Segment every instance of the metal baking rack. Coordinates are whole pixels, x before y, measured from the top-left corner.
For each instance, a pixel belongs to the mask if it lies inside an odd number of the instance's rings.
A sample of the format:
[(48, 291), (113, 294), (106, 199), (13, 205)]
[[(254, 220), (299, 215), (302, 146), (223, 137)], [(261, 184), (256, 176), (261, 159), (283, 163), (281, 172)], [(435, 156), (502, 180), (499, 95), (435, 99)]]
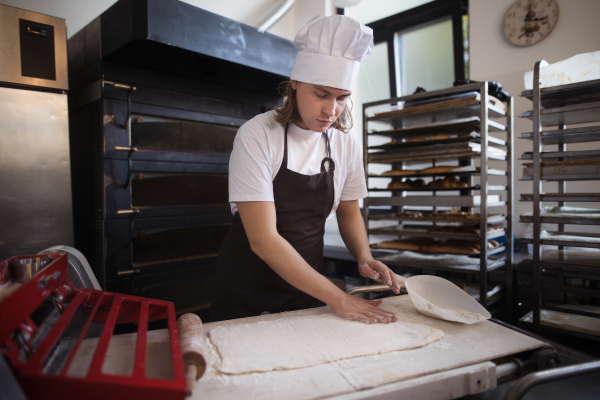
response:
[[(521, 96), (533, 101), (533, 109), (522, 113), (521, 117), (531, 119), (533, 123), (533, 131), (522, 134), (520, 138), (533, 141), (533, 151), (525, 153), (521, 158), (530, 162), (525, 166), (522, 180), (533, 182), (533, 193), (521, 195), (521, 201), (533, 203), (533, 212), (521, 216), (519, 221), (533, 223), (533, 237), (523, 239), (524, 243), (533, 244), (533, 256), (517, 265), (518, 286), (523, 288), (523, 311), (532, 313), (531, 322), (520, 321), (522, 326), (537, 333), (543, 330), (600, 340), (600, 336), (542, 326), (541, 310), (548, 310), (600, 319), (600, 314), (568, 308), (556, 304), (564, 304), (575, 296), (587, 303), (591, 298), (600, 299), (600, 290), (594, 288), (600, 280), (600, 257), (587, 259), (572, 257), (574, 250), (565, 250), (565, 247), (600, 248), (598, 240), (600, 234), (565, 231), (565, 225), (600, 225), (600, 211), (580, 214), (542, 209), (542, 202), (557, 202), (559, 207), (564, 207), (566, 202), (600, 203), (600, 193), (567, 193), (566, 182), (600, 180), (600, 154), (599, 150), (567, 151), (566, 145), (574, 143), (600, 142), (600, 126), (566, 127), (575, 124), (596, 124), (600, 122), (600, 80), (596, 80), (545, 88), (540, 88), (540, 69), (546, 61), (539, 61), (534, 66), (533, 89), (522, 92)], [(554, 181), (558, 183), (558, 193), (542, 193), (543, 181)], [(558, 230), (542, 233), (542, 223), (557, 224)], [(558, 254), (553, 250), (542, 252), (542, 245), (558, 246)], [(544, 150), (543, 145), (557, 145), (557, 150)], [(569, 282), (582, 282), (578, 286)]]
[[(511, 318), (512, 274), (512, 228), (513, 98), (503, 103), (488, 95), (488, 82), (482, 82), (363, 104), (363, 126), (364, 162), (370, 195), (364, 202), (364, 217), (372, 248), (379, 249), (376, 243), (390, 237), (424, 237), (442, 240), (453, 238), (478, 241), (480, 245), (479, 264), (460, 266), (427, 265), (421, 272), (444, 271), (465, 274), (470, 281), (478, 280), (480, 303), (489, 308), (486, 296), (490, 284), (502, 283), (506, 289), (501, 298), (505, 301), (507, 317)], [(392, 179), (398, 180), (420, 178), (431, 180), (454, 175), (468, 187), (435, 188), (425, 187), (387, 189), (386, 185)], [(428, 232), (424, 229), (406, 229), (406, 223), (416, 223), (431, 228), (452, 224), (478, 224), (480, 234), (450, 234), (442, 232)], [(415, 169), (415, 173), (398, 176), (383, 176), (373, 172), (373, 165), (390, 165), (390, 169)], [(401, 252), (382, 248), (387, 265), (398, 267), (409, 267), (413, 265), (402, 260)], [(437, 164), (451, 164), (464, 168), (458, 171), (421, 173), (420, 169)], [(452, 209), (492, 216), (485, 218), (471, 218), (458, 214), (441, 218), (440, 211)], [(507, 236), (506, 244), (493, 249), (487, 249), (487, 240)], [(490, 281), (491, 265), (495, 269), (505, 268), (499, 282)], [(487, 229), (488, 223), (503, 223), (504, 227), (490, 234)], [(423, 215), (417, 218), (403, 213), (407, 209), (423, 210)], [(430, 137), (445, 133), (449, 138), (437, 138), (433, 140), (405, 141), (410, 139)], [(380, 143), (382, 138), (391, 140), (396, 143), (384, 145)], [(487, 181), (490, 176), (499, 177), (493, 185)], [(423, 254), (440, 255), (452, 253), (417, 252)], [(501, 260), (492, 260), (504, 252), (506, 256)], [(490, 167), (489, 160), (495, 160), (494, 169)], [(491, 132), (500, 133), (500, 137), (490, 136)], [(391, 222), (386, 227), (378, 220)], [(507, 166), (498, 169), (498, 164)]]

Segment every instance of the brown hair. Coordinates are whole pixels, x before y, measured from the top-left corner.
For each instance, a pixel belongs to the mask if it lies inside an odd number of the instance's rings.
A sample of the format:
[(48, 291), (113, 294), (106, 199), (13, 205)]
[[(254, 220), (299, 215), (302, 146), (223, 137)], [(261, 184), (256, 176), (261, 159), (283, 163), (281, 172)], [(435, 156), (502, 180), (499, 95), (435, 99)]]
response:
[[(276, 108), (275, 120), (279, 123), (283, 124), (291, 122), (302, 121), (297, 107), (296, 96), (296, 91), (292, 87), (290, 81), (284, 81), (279, 86), (279, 91), (283, 98), (283, 107)], [(350, 105), (346, 104), (340, 116), (333, 122), (333, 127), (345, 133), (346, 133), (353, 127), (353, 120), (351, 115), (352, 103), (349, 97)]]

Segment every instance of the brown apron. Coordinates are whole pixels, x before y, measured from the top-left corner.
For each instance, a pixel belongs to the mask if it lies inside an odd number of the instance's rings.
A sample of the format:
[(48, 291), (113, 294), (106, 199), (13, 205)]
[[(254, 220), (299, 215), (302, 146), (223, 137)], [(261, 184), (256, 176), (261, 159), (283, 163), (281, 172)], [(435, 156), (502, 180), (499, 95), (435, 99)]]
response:
[[(231, 227), (225, 237), (220, 249), (215, 279), (213, 297), (211, 308), (211, 321), (215, 321), (260, 315), (265, 312), (276, 313), (323, 306), (322, 302), (297, 289), (285, 281), (270, 267), (252, 251), (239, 214), (236, 213)], [(277, 228), (278, 233), (291, 244), (307, 263), (324, 275), (323, 252), (323, 241), (325, 221), (332, 209), (334, 201), (334, 173), (335, 165), (331, 157), (329, 139), (326, 132), (322, 132), (327, 146), (327, 156), (321, 161), (321, 172), (314, 175), (304, 175), (288, 169), (287, 123), (285, 129), (284, 154), (281, 166), (273, 182), (274, 202), (276, 210)], [(324, 169), (327, 160), (328, 170)]]

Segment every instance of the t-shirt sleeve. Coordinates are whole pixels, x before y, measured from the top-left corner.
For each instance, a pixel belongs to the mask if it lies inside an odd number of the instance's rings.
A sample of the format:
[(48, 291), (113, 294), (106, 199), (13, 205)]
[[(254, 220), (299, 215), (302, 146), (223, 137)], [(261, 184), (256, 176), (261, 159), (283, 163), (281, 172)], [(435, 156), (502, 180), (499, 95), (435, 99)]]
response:
[(362, 199), (368, 196), (368, 193), (365, 178), (361, 150), (357, 140), (352, 140), (350, 147), (349, 166), (345, 182), (344, 182), (340, 198), (341, 201), (349, 201)]
[(242, 134), (240, 129), (234, 140), (233, 148), (229, 164), (229, 202), (260, 201), (274, 201), (272, 179), (270, 168), (270, 159), (267, 145), (261, 143), (259, 139), (254, 137)]

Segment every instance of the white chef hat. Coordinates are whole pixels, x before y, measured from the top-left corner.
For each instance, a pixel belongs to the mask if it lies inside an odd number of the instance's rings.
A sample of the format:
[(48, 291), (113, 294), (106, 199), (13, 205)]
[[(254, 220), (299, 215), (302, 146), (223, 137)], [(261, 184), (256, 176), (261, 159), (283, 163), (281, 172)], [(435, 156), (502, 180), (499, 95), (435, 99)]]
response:
[(294, 44), (298, 51), (295, 63), (290, 79), (302, 82), (332, 87), (352, 91), (358, 73), (360, 62), (373, 50), (373, 33), (372, 29), (347, 16), (339, 15), (328, 16), (318, 16), (313, 19), (302, 28), (295, 37)]

